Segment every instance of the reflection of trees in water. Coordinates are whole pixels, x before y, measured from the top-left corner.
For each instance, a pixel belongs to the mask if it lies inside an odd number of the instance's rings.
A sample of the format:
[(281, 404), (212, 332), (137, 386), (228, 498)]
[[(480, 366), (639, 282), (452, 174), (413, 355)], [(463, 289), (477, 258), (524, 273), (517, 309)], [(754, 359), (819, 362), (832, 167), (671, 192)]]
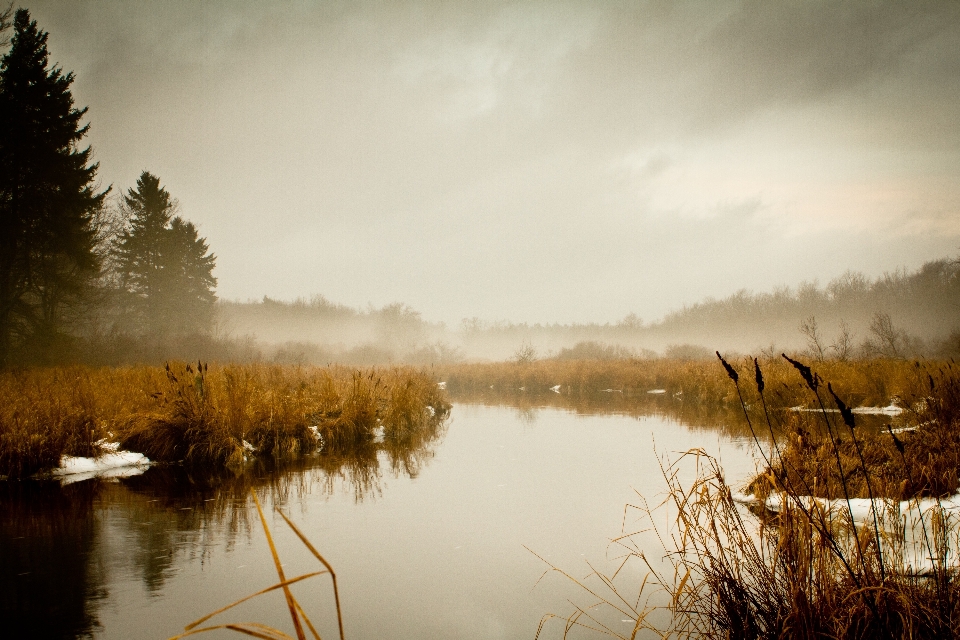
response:
[(0, 482), (0, 613), (5, 634), (14, 629), (13, 637), (82, 637), (97, 626), (96, 602), (107, 597), (108, 572), (113, 565), (137, 572), (149, 593), (158, 593), (179, 565), (186, 561), (203, 561), (219, 547), (233, 548), (240, 537), (254, 535), (258, 526), (249, 496), (251, 488), (272, 504), (284, 505), (318, 489), (328, 496), (344, 487), (358, 501), (381, 494), (384, 467), (396, 476), (416, 477), (433, 456), (433, 447), (445, 435), (446, 424), (440, 420), (428, 420), (415, 428), (395, 429), (380, 442), (373, 434), (351, 447), (287, 460), (257, 459), (240, 471), (169, 465), (151, 467), (145, 473), (115, 482), (90, 480), (61, 487), (57, 482)]
[(92, 506), (98, 489), (95, 482), (61, 488), (58, 483), (12, 482), (0, 482), (0, 619), (5, 637), (30, 638), (74, 638), (88, 634), (98, 625), (93, 602), (105, 595), (104, 578), (98, 563), (90, 561), (96, 556), (99, 539)]

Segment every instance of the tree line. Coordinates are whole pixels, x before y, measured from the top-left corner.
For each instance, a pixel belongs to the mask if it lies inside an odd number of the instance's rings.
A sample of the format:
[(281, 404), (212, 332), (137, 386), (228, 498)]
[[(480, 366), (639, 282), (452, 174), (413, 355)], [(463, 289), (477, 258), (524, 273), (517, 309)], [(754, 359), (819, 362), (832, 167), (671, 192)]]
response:
[(101, 190), (96, 179), (100, 164), (92, 161), (92, 147), (83, 144), (91, 126), (84, 121), (88, 109), (76, 107), (70, 90), (75, 75), (49, 63), (48, 34), (40, 29), (25, 8), (0, 12), (0, 43), (7, 50), (0, 63), (0, 366), (62, 362), (122, 341), (164, 345), (183, 337), (210, 332), (216, 300), (215, 256), (194, 225), (179, 215), (178, 204), (153, 173), (143, 171), (136, 184), (118, 199), (111, 199), (111, 186)]

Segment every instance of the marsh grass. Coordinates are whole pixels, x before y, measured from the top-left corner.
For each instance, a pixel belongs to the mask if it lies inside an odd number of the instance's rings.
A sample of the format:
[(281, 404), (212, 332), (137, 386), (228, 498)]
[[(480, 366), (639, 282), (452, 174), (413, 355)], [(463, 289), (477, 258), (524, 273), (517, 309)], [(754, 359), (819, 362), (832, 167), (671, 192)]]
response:
[[(569, 616), (544, 616), (538, 636), (552, 618), (562, 618), (564, 638), (580, 629), (618, 638), (633, 638), (642, 633), (669, 637), (750, 638), (952, 638), (960, 636), (960, 592), (957, 581), (958, 524), (939, 498), (955, 490), (959, 468), (956, 460), (960, 379), (952, 362), (899, 368), (907, 411), (902, 418), (915, 431), (864, 431), (832, 383), (825, 385), (820, 373), (790, 358), (783, 359), (807, 389), (809, 403), (821, 407), (818, 414), (770, 411), (766, 400), (770, 381), (756, 359), (744, 373), (721, 357), (721, 372), (732, 381), (743, 415), (768, 466), (749, 486), (761, 499), (776, 495), (780, 507), (776, 513), (755, 507), (753, 513), (735, 499), (718, 462), (699, 450), (688, 451), (675, 461), (661, 463), (667, 497), (652, 506), (641, 495), (637, 504), (626, 507), (622, 534), (611, 542), (620, 563), (610, 575), (592, 569), (587, 579), (579, 579), (549, 563), (549, 571), (560, 572), (589, 594), (590, 604), (578, 605)], [(617, 579), (630, 562), (639, 562), (645, 577), (638, 587)], [(873, 498), (867, 519), (856, 520), (851, 500), (858, 497)], [(656, 558), (643, 543), (652, 537), (658, 540), (664, 555)], [(919, 496), (933, 496), (932, 506), (919, 516)], [(632, 623), (626, 633), (613, 622), (619, 617)], [(741, 373), (753, 374), (755, 385), (746, 384)], [(780, 427), (788, 437), (776, 438)], [(669, 613), (665, 622), (655, 613)]]
[[(921, 497), (940, 497), (956, 493), (960, 487), (960, 371), (953, 362), (927, 364), (912, 363), (912, 378), (897, 398), (906, 410), (900, 415), (889, 419), (881, 430), (871, 431), (861, 428), (855, 415), (834, 390), (831, 383), (824, 384), (818, 372), (810, 371), (808, 388), (825, 410), (813, 413), (773, 412), (768, 416), (777, 433), (783, 434), (776, 449), (768, 452), (769, 470), (755, 479), (748, 489), (759, 496), (786, 490), (824, 498), (859, 498), (882, 498), (905, 500)], [(757, 395), (756, 405), (763, 400)]]
[(63, 455), (94, 456), (102, 452), (98, 442), (109, 441), (158, 461), (216, 465), (237, 468), (254, 456), (291, 457), (319, 450), (339, 456), (379, 437), (413, 437), (417, 430), (433, 430), (448, 414), (451, 406), (431, 375), (423, 370), (405, 367), (362, 370), (334, 366), (325, 368), (270, 365), (223, 365), (171, 363), (165, 367), (99, 368), (79, 367), (0, 371), (0, 475), (18, 479), (58, 465)]
[[(684, 402), (712, 407), (724, 407), (739, 411), (739, 400), (724, 371), (713, 359), (688, 360), (682, 359), (638, 359), (580, 360), (546, 359), (529, 362), (469, 363), (443, 366), (436, 369), (439, 379), (446, 381), (448, 390), (454, 395), (512, 398), (551, 394), (550, 388), (560, 385), (561, 395), (588, 398), (614, 392), (629, 397), (645, 396), (650, 390), (663, 390), (666, 396), (682, 398)], [(832, 383), (836, 392), (852, 406), (887, 406), (893, 396), (907, 396), (916, 386), (917, 376), (914, 363), (906, 360), (877, 358), (866, 360), (828, 361), (818, 364), (819, 373)], [(810, 404), (811, 400), (806, 387), (791, 365), (780, 357), (759, 360), (767, 381), (767, 399), (772, 406), (787, 407)]]

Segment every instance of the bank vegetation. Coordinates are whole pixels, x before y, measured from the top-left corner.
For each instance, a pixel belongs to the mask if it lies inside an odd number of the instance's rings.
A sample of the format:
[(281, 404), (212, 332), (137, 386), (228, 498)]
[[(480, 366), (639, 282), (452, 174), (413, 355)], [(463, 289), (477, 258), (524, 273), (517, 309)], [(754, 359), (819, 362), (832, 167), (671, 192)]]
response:
[(162, 367), (95, 368), (79, 366), (0, 371), (0, 475), (18, 479), (58, 467), (62, 456), (96, 457), (116, 447), (145, 454), (152, 461), (239, 468), (253, 457), (288, 457), (314, 453), (337, 455), (377, 440), (400, 444), (432, 429), (448, 415), (450, 404), (432, 376), (422, 369), (399, 367), (359, 369), (336, 366), (304, 367), (259, 364), (213, 365), (172, 363)]

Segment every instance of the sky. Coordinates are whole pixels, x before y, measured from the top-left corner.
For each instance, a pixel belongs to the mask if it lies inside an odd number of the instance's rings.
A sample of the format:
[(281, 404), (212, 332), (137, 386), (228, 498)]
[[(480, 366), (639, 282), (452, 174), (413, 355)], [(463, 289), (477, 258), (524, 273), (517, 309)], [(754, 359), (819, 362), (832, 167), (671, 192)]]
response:
[(322, 296), (357, 308), (403, 302), (430, 320), (457, 326), (463, 318), (535, 323), (616, 322), (632, 312), (648, 322), (701, 299), (815, 281), (822, 285), (850, 269), (872, 276), (960, 253), (960, 2), (414, 2), (42, 0), (24, 5), (48, 34), (52, 62), (76, 74), (72, 94), (86, 113), (101, 183), (120, 195), (146, 170), (158, 176), (217, 254), (218, 295), (225, 300)]

